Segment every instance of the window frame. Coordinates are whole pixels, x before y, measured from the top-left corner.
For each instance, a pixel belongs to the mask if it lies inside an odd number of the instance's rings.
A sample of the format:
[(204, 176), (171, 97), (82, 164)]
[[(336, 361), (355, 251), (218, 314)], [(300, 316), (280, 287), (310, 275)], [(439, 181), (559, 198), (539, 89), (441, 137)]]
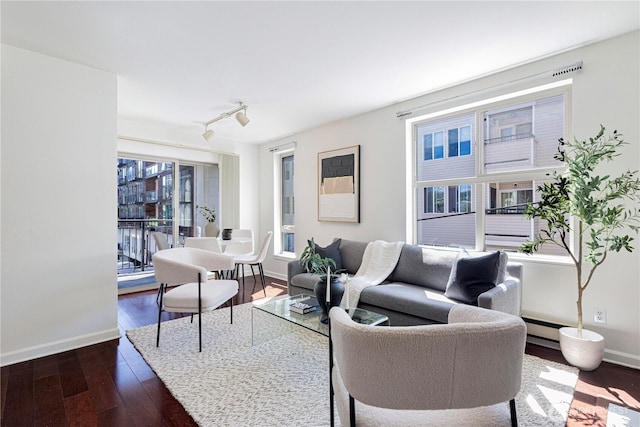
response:
[[(563, 171), (565, 166), (550, 166), (527, 170), (484, 171), (484, 151), (485, 127), (483, 121), (484, 114), (492, 110), (505, 109), (522, 104), (560, 95), (564, 95), (564, 138), (571, 134), (572, 125), (571, 120), (572, 79), (564, 80), (463, 105), (445, 110), (436, 111), (406, 120), (407, 166), (407, 188), (406, 193), (408, 198), (406, 216), (407, 220), (406, 231), (406, 240), (417, 244), (418, 223), (417, 198), (417, 190), (425, 187), (471, 185), (472, 191), (472, 202), (475, 206), (476, 217), (475, 238), (475, 250), (486, 251), (485, 232), (485, 213), (483, 208), (486, 201), (485, 189), (490, 183), (516, 181), (538, 181), (546, 179), (555, 171)], [(471, 144), (471, 153), (475, 153), (475, 176), (463, 177), (417, 181), (417, 127), (429, 122), (457, 117), (466, 114), (475, 114), (475, 134)], [(565, 257), (534, 254), (539, 259), (560, 259)], [(444, 209), (449, 212), (450, 207)]]
[[(295, 243), (295, 224), (283, 224), (283, 207), (285, 202), (283, 192), (283, 162), (285, 158), (293, 157), (293, 162), (292, 179), (295, 185), (295, 148), (288, 148), (273, 151), (274, 173), (274, 230), (278, 230), (277, 237), (274, 235), (274, 256), (278, 256), (290, 259), (295, 258), (295, 245), (293, 252), (284, 250), (284, 242), (285, 234), (293, 234)], [(294, 188), (294, 196), (291, 204), (294, 216), (295, 218), (295, 187)]]

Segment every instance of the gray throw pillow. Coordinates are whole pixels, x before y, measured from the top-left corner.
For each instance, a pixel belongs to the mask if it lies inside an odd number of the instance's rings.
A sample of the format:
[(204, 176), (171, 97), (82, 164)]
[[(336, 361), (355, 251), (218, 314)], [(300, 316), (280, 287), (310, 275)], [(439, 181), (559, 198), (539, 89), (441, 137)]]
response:
[[(335, 270), (342, 270), (342, 262), (340, 253), (339, 249), (341, 241), (341, 239), (335, 239), (331, 244), (324, 248), (320, 246), (316, 243), (315, 248), (315, 252), (324, 258), (330, 258), (334, 260), (336, 264)], [(308, 240), (309, 245), (312, 243)]]
[(446, 297), (468, 304), (477, 305), (478, 296), (483, 293), (491, 289), (497, 285), (502, 265), (503, 265), (500, 251), (476, 257), (469, 257), (462, 254), (459, 255), (453, 265), (450, 277), (445, 292)]

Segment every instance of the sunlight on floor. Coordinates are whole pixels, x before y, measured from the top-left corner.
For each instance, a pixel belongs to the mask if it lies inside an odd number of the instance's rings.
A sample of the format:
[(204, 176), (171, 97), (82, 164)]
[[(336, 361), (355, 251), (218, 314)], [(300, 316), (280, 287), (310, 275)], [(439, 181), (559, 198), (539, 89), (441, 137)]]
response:
[(536, 384), (537, 393), (527, 395), (526, 400), (527, 404), (533, 412), (548, 419), (561, 422), (565, 420), (569, 411), (573, 397), (574, 388), (578, 377), (576, 373), (565, 371), (548, 366), (545, 371), (541, 372), (539, 376), (538, 384)]
[(548, 371), (541, 373), (540, 378), (551, 382), (564, 385), (573, 388), (577, 381), (577, 375), (573, 373), (564, 371), (550, 367), (547, 367)]
[(635, 411), (631, 409), (620, 406), (613, 403), (610, 403), (608, 407), (607, 427), (640, 427), (640, 412)]

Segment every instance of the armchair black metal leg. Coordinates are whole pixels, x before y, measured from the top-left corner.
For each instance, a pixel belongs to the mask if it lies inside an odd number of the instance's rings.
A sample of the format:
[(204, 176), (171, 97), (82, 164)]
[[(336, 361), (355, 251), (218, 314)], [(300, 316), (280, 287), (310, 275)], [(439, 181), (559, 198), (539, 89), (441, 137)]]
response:
[(233, 297), (229, 299), (230, 305), (230, 323), (233, 324)]
[(198, 317), (199, 323), (198, 327), (199, 331), (199, 352), (203, 351), (202, 350), (202, 315), (201, 317), (202, 311), (202, 301), (201, 294), (202, 278), (200, 272), (198, 275), (198, 281), (199, 279), (198, 286)]
[(159, 294), (159, 304), (158, 317), (157, 338), (156, 346), (159, 347), (160, 332), (161, 316), (162, 311), (163, 295), (164, 294), (163, 290), (164, 284), (160, 283)]
[(353, 397), (349, 394), (349, 424), (351, 427), (355, 427), (356, 425), (355, 406), (355, 402)]
[(166, 286), (163, 286), (163, 284), (159, 284), (161, 285), (158, 289), (158, 291), (156, 299), (156, 303), (160, 304), (161, 293), (162, 295), (165, 291), (166, 293)]
[(199, 309), (198, 318), (199, 316), (199, 323), (198, 327), (199, 331), (199, 352), (203, 351), (202, 350), (202, 326), (201, 309)]
[(512, 427), (517, 427), (518, 424), (517, 421), (516, 404), (515, 399), (511, 399), (509, 403), (510, 406), (511, 422)]

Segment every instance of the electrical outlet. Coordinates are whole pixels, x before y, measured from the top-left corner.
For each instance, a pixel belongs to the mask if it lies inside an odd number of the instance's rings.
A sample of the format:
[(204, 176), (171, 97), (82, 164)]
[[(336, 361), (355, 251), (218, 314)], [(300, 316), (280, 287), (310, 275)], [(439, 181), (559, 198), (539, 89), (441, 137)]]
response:
[(594, 311), (594, 322), (597, 323), (605, 324), (607, 323), (606, 318), (606, 310), (607, 309), (603, 308), (596, 307)]

